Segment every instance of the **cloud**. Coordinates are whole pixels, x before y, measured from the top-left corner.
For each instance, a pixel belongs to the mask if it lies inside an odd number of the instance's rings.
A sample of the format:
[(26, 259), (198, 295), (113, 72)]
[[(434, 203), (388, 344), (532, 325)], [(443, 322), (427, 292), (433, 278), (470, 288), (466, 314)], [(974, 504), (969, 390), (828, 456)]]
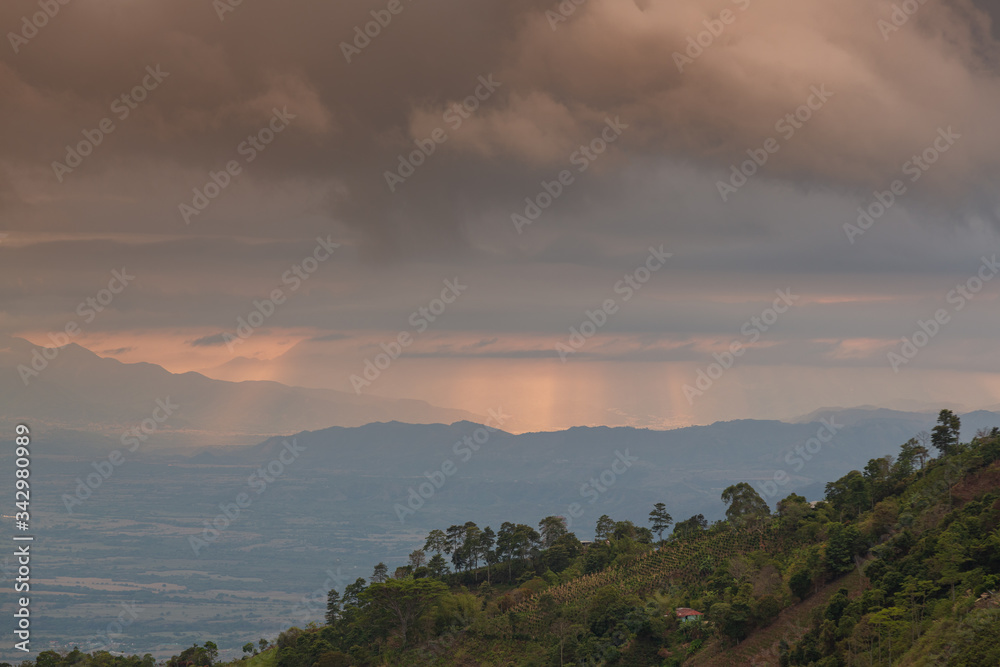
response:
[[(835, 96), (772, 157), (765, 177), (856, 192), (886, 187), (905, 160), (932, 142), (938, 127), (952, 126), (964, 136), (960, 147), (925, 176), (920, 188), (957, 208), (957, 202), (996, 175), (1000, 141), (992, 116), (1000, 101), (997, 48), (988, 14), (967, 0), (924, 4), (908, 22), (885, 40), (876, 23), (891, 17), (892, 3), (849, 0), (838, 2), (655, 0), (641, 3), (590, 0), (554, 31), (545, 14), (559, 3), (536, 0), (412, 4), (348, 65), (340, 45), (354, 38), (353, 27), (371, 20), (367, 3), (244, 5), (220, 22), (209, 4), (182, 0), (168, 4), (86, 4), (56, 17), (18, 54), (0, 54), (0, 121), (19, 130), (4, 137), (5, 171), (19, 175), (0, 195), (7, 208), (22, 212), (25, 195), (53, 209), (71, 197), (91, 227), (178, 224), (166, 214), (230, 159), (241, 142), (264, 127), (274, 107), (296, 114), (292, 127), (247, 166), (241, 193), (305, 187), (310, 193), (308, 208), (268, 209), (249, 199), (220, 204), (199, 220), (216, 233), (271, 234), (277, 214), (288, 228), (310, 233), (319, 223), (310, 211), (333, 218), (359, 235), (370, 258), (400, 253), (442, 256), (466, 245), (465, 226), (470, 216), (517, 201), (600, 129), (606, 117), (619, 117), (629, 126), (613, 156), (595, 167), (599, 175), (615, 172), (632, 160), (654, 158), (698, 166), (712, 180), (775, 134), (775, 124), (806, 101), (813, 86), (826, 86)], [(105, 139), (71, 179), (82, 186), (57, 187), (49, 165), (109, 113), (109, 103), (141, 81), (145, 67), (158, 64), (171, 75)], [(503, 84), (393, 195), (383, 175), (436, 126), (450, 105), (473, 94), (479, 77), (492, 74)], [(674, 58), (725, 9), (736, 19), (681, 73)], [(87, 210), (98, 191), (112, 201), (141, 189), (150, 195), (114, 216)], [(67, 212), (31, 222), (70, 230), (80, 220)], [(9, 3), (0, 8), (0, 22), (16, 26), (22, 10)]]
[(188, 344), (193, 347), (213, 347), (225, 345), (227, 341), (225, 333), (217, 333), (219, 334), (208, 335), (189, 342)]

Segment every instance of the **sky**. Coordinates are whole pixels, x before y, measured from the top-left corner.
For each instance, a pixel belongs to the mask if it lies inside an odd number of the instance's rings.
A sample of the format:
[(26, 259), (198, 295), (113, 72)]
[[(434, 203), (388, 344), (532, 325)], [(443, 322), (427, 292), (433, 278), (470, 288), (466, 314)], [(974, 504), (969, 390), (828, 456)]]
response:
[(0, 6), (0, 242), (0, 335), (24, 337), (40, 346), (75, 342), (103, 356), (230, 380), (264, 379), (378, 396), (416, 398), (481, 414), (501, 405), (527, 431), (600, 424), (666, 428), (740, 418), (789, 419), (823, 407), (979, 408), (1000, 406), (998, 219), (1000, 11), (984, 1), (586, 0), (580, 3), (533, 0), (420, 0), (254, 3), (229, 0), (77, 0), (40, 14), (44, 3), (10, 0)]

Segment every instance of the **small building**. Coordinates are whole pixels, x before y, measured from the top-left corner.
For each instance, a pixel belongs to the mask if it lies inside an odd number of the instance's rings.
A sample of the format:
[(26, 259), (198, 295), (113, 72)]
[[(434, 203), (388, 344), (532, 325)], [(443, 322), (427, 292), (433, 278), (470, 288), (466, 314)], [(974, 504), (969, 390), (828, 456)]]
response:
[(679, 620), (683, 622), (702, 620), (703, 613), (690, 608), (681, 607), (676, 609), (676, 614)]

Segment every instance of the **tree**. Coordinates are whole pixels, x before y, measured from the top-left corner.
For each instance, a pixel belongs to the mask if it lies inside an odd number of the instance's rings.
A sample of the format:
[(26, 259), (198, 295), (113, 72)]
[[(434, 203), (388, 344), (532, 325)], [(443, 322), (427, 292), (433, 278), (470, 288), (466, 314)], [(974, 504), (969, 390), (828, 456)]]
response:
[(260, 638), (258, 642), (258, 645), (261, 651), (262, 651), (266, 650), (269, 644), (268, 640), (264, 638)]
[(901, 445), (899, 454), (893, 469), (893, 476), (897, 481), (905, 479), (914, 473), (915, 469), (915, 462), (919, 461), (921, 470), (923, 467), (923, 463), (929, 453), (919, 442), (916, 438), (912, 438)]
[(340, 595), (335, 589), (331, 589), (328, 593), (325, 620), (327, 625), (334, 625), (340, 614)]
[(726, 513), (727, 519), (735, 523), (740, 523), (754, 521), (770, 515), (769, 507), (752, 486), (744, 481), (726, 488), (723, 492), (721, 498), (728, 506)]
[(656, 533), (661, 542), (663, 533), (674, 523), (671, 515), (666, 511), (666, 507), (664, 503), (656, 503), (653, 510), (649, 514), (650, 523), (652, 524), (652, 531)]
[(548, 569), (557, 574), (561, 572), (569, 565), (570, 561), (569, 551), (566, 546), (557, 543), (545, 550), (543, 557), (543, 563)]
[(959, 442), (960, 432), (960, 421), (959, 417), (949, 410), (945, 409), (940, 411), (938, 418), (938, 425), (932, 429), (931, 438), (932, 445), (940, 451), (942, 455), (948, 455)]
[(828, 482), (825, 487), (826, 500), (840, 513), (842, 517), (852, 518), (860, 514), (864, 508), (870, 505), (869, 488), (863, 475), (856, 469), (834, 482)]
[(217, 646), (212, 642), (206, 642), (205, 646), (201, 646), (193, 645), (181, 652), (180, 656), (174, 656), (166, 663), (168, 667), (179, 667), (183, 665), (198, 667), (211, 667), (213, 658), (218, 652)]
[(886, 456), (881, 458), (871, 459), (865, 467), (863, 475), (868, 485), (870, 498), (870, 502), (872, 506), (890, 493), (890, 480), (893, 464), (893, 460), (891, 456)]
[(218, 647), (216, 643), (212, 641), (208, 641), (204, 643), (204, 647), (209, 658), (210, 662), (215, 662), (214, 661), (218, 656)]
[(615, 523), (609, 516), (605, 514), (598, 518), (595, 530), (595, 540), (602, 541), (609, 539), (614, 531)]
[(453, 525), (446, 530), (446, 544), (444, 552), (450, 555), (460, 549), (465, 539), (466, 530), (465, 526)]
[(427, 551), (432, 551), (438, 554), (446, 551), (448, 544), (447, 537), (444, 532), (439, 529), (435, 529), (430, 532), (425, 543), (424, 550)]
[(447, 593), (447, 587), (440, 581), (423, 579), (417, 580), (409, 579), (395, 580), (372, 584), (362, 594), (364, 600), (375, 607), (391, 614), (398, 623), (403, 645), (406, 645), (409, 628), (427, 609)]
[(436, 553), (430, 560), (427, 566), (432, 576), (439, 578), (447, 574), (448, 570), (447, 562), (440, 553)]
[(507, 562), (508, 566), (508, 578), (512, 577), (511, 572), (513, 553), (513, 536), (515, 525), (510, 522), (503, 522), (496, 537), (496, 550), (498, 558), (503, 562)]
[(343, 609), (358, 607), (361, 601), (360, 596), (365, 588), (366, 582), (363, 578), (358, 578), (355, 582), (346, 586), (342, 599)]
[(789, 581), (789, 587), (792, 593), (801, 600), (805, 599), (812, 589), (812, 577), (808, 569), (802, 568), (793, 573)]
[(805, 497), (791, 492), (787, 497), (779, 501), (776, 506), (776, 511), (779, 517), (785, 520), (793, 530), (798, 525), (799, 521), (807, 515), (811, 509), (810, 505)]
[(858, 530), (854, 525), (847, 525), (836, 523), (828, 523), (829, 537), (826, 549), (826, 558), (827, 566), (832, 573), (841, 574), (849, 572), (854, 568), (853, 556), (863, 552), (864, 545)]
[(388, 569), (385, 563), (379, 562), (374, 568), (371, 580), (374, 583), (384, 583), (388, 578)]
[(494, 546), (496, 543), (496, 536), (493, 530), (487, 525), (482, 531), (479, 537), (477, 545), (477, 554), (486, 562), (487, 568), (487, 582), (491, 582), (491, 567), (496, 561), (496, 555), (494, 551)]
[(545, 549), (551, 547), (557, 539), (568, 532), (566, 525), (566, 519), (561, 516), (549, 516), (542, 519), (538, 524), (541, 536), (542, 545)]
[(647, 543), (652, 543), (652, 532), (647, 528), (643, 527), (639, 527), (629, 520), (623, 521), (615, 522), (611, 536), (616, 540), (620, 540), (626, 538), (636, 542)]
[(690, 538), (700, 536), (708, 526), (708, 522), (702, 514), (697, 514), (683, 521), (676, 523), (673, 532), (673, 536), (680, 539)]
[[(453, 547), (452, 562), (457, 570), (474, 568), (478, 566), (478, 561), (481, 556), (479, 544), (482, 532), (475, 523), (470, 521), (462, 526), (461, 538), (457, 545)], [(452, 529), (449, 527), (449, 539), (452, 539)]]
[(257, 653), (253, 643), (252, 642), (248, 642), (242, 646), (242, 652), (248, 656), (251, 654), (255, 654)]
[(426, 555), (424, 550), (415, 550), (409, 554), (409, 564), (414, 570), (421, 566), (425, 564), (426, 559)]
[(524, 524), (517, 524), (514, 533), (514, 543), (515, 553), (521, 561), (528, 560), (531, 555), (533, 550), (536, 549), (540, 539), (539, 533), (529, 526)]
[(573, 625), (570, 621), (564, 618), (558, 618), (553, 623), (549, 630), (559, 639), (559, 655), (560, 665), (564, 665), (564, 646), (568, 638), (578, 636), (583, 628)]
[(751, 611), (747, 605), (742, 603), (716, 603), (711, 606), (708, 613), (708, 618), (715, 626), (720, 635), (738, 641), (746, 636), (749, 626)]

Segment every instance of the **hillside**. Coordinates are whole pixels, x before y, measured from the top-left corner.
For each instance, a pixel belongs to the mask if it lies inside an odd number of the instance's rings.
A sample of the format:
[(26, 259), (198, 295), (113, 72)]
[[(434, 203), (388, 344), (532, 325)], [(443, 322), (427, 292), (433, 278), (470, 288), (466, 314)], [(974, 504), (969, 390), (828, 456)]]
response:
[[(1000, 580), (1000, 432), (996, 428), (960, 444), (957, 420), (944, 411), (933, 435), (936, 459), (914, 440), (902, 444), (898, 456), (879, 458), (827, 485), (827, 500), (813, 507), (794, 494), (784, 499), (772, 517), (753, 490), (736, 484), (725, 491), (729, 518), (707, 527), (695, 517), (677, 524), (670, 538), (657, 546), (649, 529), (604, 518), (599, 542), (583, 548), (554, 521), (542, 521), (533, 554), (518, 550), (518, 534), (532, 530), (505, 523), (495, 542), (496, 572), (476, 567), (483, 531), (472, 523), (430, 535), (426, 547), (450, 549), (457, 573), (436, 575), (424, 564), (402, 569), (383, 583), (357, 584), (330, 608), (330, 625), (313, 631), (288, 630), (277, 639), (278, 667), (320, 664), (546, 665), (551, 664), (690, 665), (780, 664), (784, 665), (895, 664), (996, 664), (996, 592)], [(677, 621), (675, 608), (702, 609), (704, 621)], [(399, 605), (403, 599), (414, 603), (410, 619)], [(955, 642), (956, 633), (969, 641)]]
[[(1000, 660), (1000, 429), (985, 430), (962, 443), (959, 418), (943, 410), (926, 449), (916, 438), (901, 443), (895, 456), (879, 457), (825, 485), (825, 500), (814, 504), (793, 493), (780, 500), (774, 514), (752, 486), (737, 482), (722, 491), (727, 518), (710, 524), (700, 515), (676, 521), (661, 504), (650, 509), (650, 528), (602, 515), (597, 521), (595, 543), (581, 543), (558, 516), (545, 517), (537, 527), (505, 521), (497, 530), (470, 521), (432, 530), (410, 556), (410, 563), (392, 571), (380, 562), (369, 577), (328, 592), (326, 625), (288, 628), (271, 642), (248, 643), (243, 650), (253, 658), (231, 662), (235, 666), (320, 667), (383, 665), (539, 665), (813, 665), (989, 665)], [(210, 642), (187, 649), (167, 664), (208, 666), (217, 660), (217, 647)], [(68, 660), (52, 654), (46, 667), (62, 667)], [(679, 620), (678, 608), (693, 620)], [(118, 667), (143, 667), (136, 661)]]

